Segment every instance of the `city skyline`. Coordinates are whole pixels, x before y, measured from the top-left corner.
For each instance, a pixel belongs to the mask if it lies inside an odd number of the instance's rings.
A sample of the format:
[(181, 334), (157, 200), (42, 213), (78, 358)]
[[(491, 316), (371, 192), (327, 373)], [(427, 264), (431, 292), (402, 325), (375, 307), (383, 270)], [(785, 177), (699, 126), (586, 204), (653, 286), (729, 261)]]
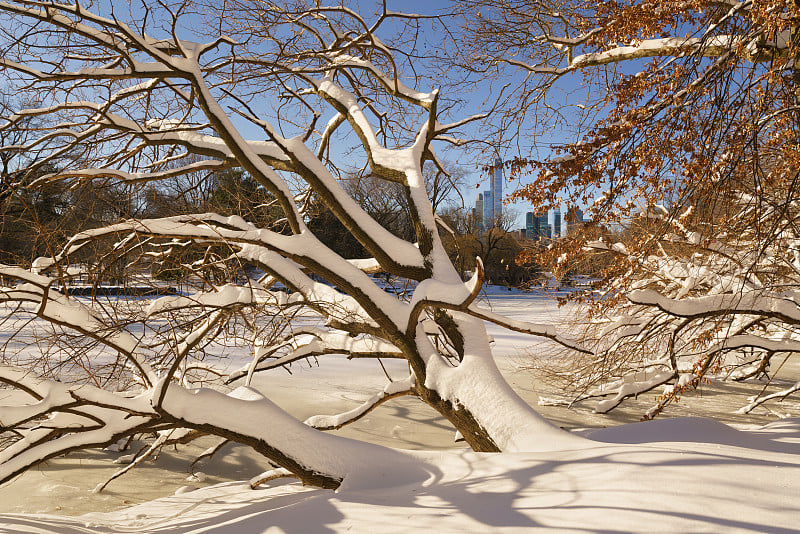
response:
[[(560, 208), (546, 211), (542, 214), (538, 214), (533, 211), (526, 211), (524, 220), (516, 219), (509, 230), (523, 231), (528, 238), (544, 237), (549, 239), (565, 237), (573, 227), (583, 221), (583, 211), (578, 207), (568, 207), (563, 213)], [(504, 213), (503, 206), (503, 178), (502, 159), (497, 155), (493, 162), (490, 180), (489, 189), (478, 193), (473, 210), (473, 215), (481, 230), (485, 230), (491, 226), (496, 226), (499, 218)], [(520, 224), (524, 225), (518, 229)], [(490, 220), (492, 224), (487, 224)]]

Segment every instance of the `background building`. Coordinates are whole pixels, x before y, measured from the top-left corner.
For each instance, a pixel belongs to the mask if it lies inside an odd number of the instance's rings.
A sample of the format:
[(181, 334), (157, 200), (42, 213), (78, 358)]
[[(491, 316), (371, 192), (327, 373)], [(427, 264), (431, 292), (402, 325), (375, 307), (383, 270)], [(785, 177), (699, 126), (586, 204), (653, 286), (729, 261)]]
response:
[(555, 210), (553, 213), (553, 226), (552, 239), (562, 238), (562, 219), (560, 210)]
[(572, 207), (568, 209), (566, 217), (567, 233), (568, 235), (574, 232), (578, 228), (584, 224), (584, 215), (582, 210), (576, 207)]
[(534, 238), (538, 233), (538, 221), (535, 216), (533, 212), (527, 212), (526, 215), (525, 229), (527, 238)]
[(492, 174), (491, 184), (491, 188), (493, 203), (493, 215), (492, 219), (495, 221), (501, 217), (502, 213), (503, 187), (503, 178), (502, 161), (499, 157), (495, 159), (494, 164), (495, 168)]
[(542, 214), (536, 214), (533, 212), (526, 212), (526, 223), (525, 227), (527, 237), (533, 239), (543, 238), (552, 239), (557, 239), (563, 237), (563, 230), (565, 226), (560, 210), (556, 210), (552, 212), (552, 224), (550, 224), (550, 212), (545, 212)]
[(502, 159), (496, 158), (493, 164), (495, 168), (492, 172), (490, 182), (490, 189), (478, 194), (478, 198), (475, 205), (475, 212), (480, 217), (479, 226), (483, 229), (497, 225), (502, 214), (503, 182)]
[(484, 229), (489, 227), (494, 226), (495, 222), (494, 209), (494, 204), (493, 193), (490, 189), (489, 191), (483, 191), (483, 225)]
[(479, 193), (476, 202), (475, 207), (473, 212), (476, 225), (480, 228), (483, 228), (484, 214), (484, 198), (483, 193)]
[(526, 212), (526, 232), (528, 237), (532, 239), (543, 238), (543, 237), (550, 238), (550, 226), (548, 223), (548, 217), (547, 212), (540, 215), (533, 212)]

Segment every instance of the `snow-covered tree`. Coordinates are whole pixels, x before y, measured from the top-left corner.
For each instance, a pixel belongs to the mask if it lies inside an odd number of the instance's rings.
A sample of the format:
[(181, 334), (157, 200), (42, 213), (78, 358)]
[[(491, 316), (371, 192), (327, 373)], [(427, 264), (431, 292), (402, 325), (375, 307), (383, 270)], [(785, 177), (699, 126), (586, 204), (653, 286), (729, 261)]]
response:
[[(607, 261), (626, 267), (601, 294), (603, 298), (592, 306), (592, 318), (584, 324), (584, 344), (594, 348), (594, 354), (538, 361), (534, 366), (571, 394), (564, 401), (571, 403), (600, 399), (593, 408), (605, 414), (626, 400), (652, 390), (659, 391), (655, 402), (643, 416), (649, 419), (661, 412), (670, 403), (711, 377), (734, 380), (774, 377), (789, 357), (799, 350), (795, 295), (800, 282), (797, 259), (797, 207), (786, 201), (787, 190), (756, 196), (740, 192), (728, 202), (726, 212), (696, 214), (690, 209), (671, 221), (668, 210), (659, 204), (632, 220), (627, 232), (616, 240), (599, 240), (588, 243), (587, 252), (612, 257)], [(783, 398), (800, 389), (796, 384), (766, 395), (766, 385), (758, 396), (748, 400), (741, 411), (746, 413), (769, 400)], [(649, 238), (665, 224), (673, 230), (663, 236), (656, 251), (645, 254), (635, 248), (637, 235)]]
[[(569, 142), (564, 143), (513, 164), (514, 171), (532, 174), (532, 179), (514, 195), (544, 209), (562, 203), (584, 206), (592, 222), (548, 252), (548, 259), (566, 269), (588, 248), (605, 251), (607, 286), (597, 302), (597, 355), (571, 360), (575, 366), (565, 376), (577, 387), (577, 396), (611, 395), (597, 407), (604, 412), (622, 399), (664, 384), (666, 389), (649, 416), (715, 370), (738, 377), (765, 372), (776, 355), (789, 356), (797, 351), (797, 270), (798, 138), (800, 71), (796, 66), (800, 9), (796, 1), (740, 1), (530, 2), (526, 0), (466, 1), (471, 57), (472, 74), (507, 80), (509, 71), (517, 74), (500, 99), (507, 109), (498, 131), (551, 131), (554, 125), (567, 125)], [(627, 229), (621, 238), (608, 240), (608, 229)]]
[[(422, 171), (427, 160), (437, 165), (435, 143), (461, 143), (452, 133), (478, 116), (450, 123), (439, 122), (439, 91), (420, 91), (404, 83), (418, 54), (412, 40), (420, 17), (381, 10), (370, 19), (342, 5), (326, 7), (314, 2), (228, 2), (195, 11), (195, 4), (143, 4), (102, 14), (78, 4), (23, 0), (0, 3), (4, 27), (0, 66), (5, 84), (34, 104), (5, 115), (2, 131), (24, 128), (34, 116), (38, 125), (22, 146), (5, 146), (0, 150), (36, 153), (22, 175), (56, 162), (58, 170), (35, 181), (77, 184), (108, 181), (151, 186), (184, 174), (242, 169), (266, 191), (267, 224), (260, 227), (237, 215), (193, 213), (146, 219), (123, 219), (76, 234), (54, 253), (27, 266), (1, 265), (0, 298), (18, 319), (28, 317), (51, 328), (55, 343), (43, 357), (6, 348), (0, 368), (0, 381), (27, 397), (25, 404), (0, 407), (4, 446), (0, 454), (0, 480), (5, 480), (41, 461), (76, 449), (102, 446), (136, 434), (158, 432), (155, 447), (203, 433), (253, 446), (282, 474), (291, 474), (310, 484), (333, 488), (371, 462), (380, 468), (401, 460), (390, 451), (319, 432), (356, 420), (386, 400), (404, 395), (414, 395), (446, 417), (476, 451), (527, 450), (548, 446), (548, 439), (564, 433), (545, 421), (510, 389), (493, 362), (484, 320), (571, 346), (551, 326), (524, 323), (497, 316), (474, 302), (484, 280), (480, 262), (471, 281), (462, 282), (444, 250)], [(341, 415), (320, 415), (300, 423), (250, 386), (254, 373), (329, 354), (344, 354), (351, 358), (396, 358), (408, 362), (408, 377), (388, 383), (367, 402)], [(145, 306), (69, 296), (69, 265), (90, 245), (102, 252), (92, 255), (95, 267), (123, 260), (131, 271), (174, 258), (197, 282), (190, 294), (161, 296)], [(341, 161), (359, 158), (372, 177), (399, 185), (414, 225), (414, 242), (400, 239), (376, 222), (349, 196), (338, 179)], [(204, 350), (217, 336), (244, 328), (255, 341), (252, 361), (246, 368), (223, 375), (218, 382), (242, 386), (232, 390), (200, 387), (222, 368), (206, 358)], [(344, 259), (309, 231), (307, 211), (312, 198), (326, 207), (371, 256), (365, 259)], [(379, 271), (410, 280), (415, 289), (408, 300), (389, 293), (370, 274)], [(185, 26), (204, 27), (211, 35), (202, 43)], [(255, 268), (264, 274), (255, 278), (243, 275)]]

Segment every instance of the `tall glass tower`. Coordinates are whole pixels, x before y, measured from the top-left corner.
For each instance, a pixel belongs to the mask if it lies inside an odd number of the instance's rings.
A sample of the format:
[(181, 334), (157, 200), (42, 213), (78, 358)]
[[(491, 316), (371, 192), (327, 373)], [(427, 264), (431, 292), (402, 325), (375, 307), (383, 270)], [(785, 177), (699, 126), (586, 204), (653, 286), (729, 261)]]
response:
[(528, 239), (532, 239), (538, 235), (538, 218), (536, 218), (533, 212), (526, 212), (526, 236)]
[(562, 218), (560, 210), (554, 210), (553, 229), (553, 233), (552, 238), (557, 239), (562, 237)]
[(482, 229), (484, 228), (485, 214), (485, 202), (483, 193), (479, 193), (475, 206), (475, 211), (476, 223), (478, 228)]
[(502, 161), (498, 156), (494, 162), (495, 169), (492, 174), (491, 187), (493, 206), (493, 219), (495, 220), (499, 219), (502, 213), (503, 185), (503, 180)]
[(492, 173), (490, 183), (490, 189), (479, 194), (476, 203), (475, 210), (478, 217), (482, 217), (482, 227), (484, 230), (497, 225), (502, 214), (502, 202), (503, 174), (501, 166), (503, 161), (497, 157), (494, 162), (495, 169)]
[(490, 190), (484, 191), (483, 196), (484, 203), (483, 220), (484, 229), (491, 227), (495, 225), (495, 220), (493, 208), (494, 204), (493, 199), (493, 192)]
[(537, 214), (533, 212), (528, 212), (526, 215), (526, 229), (527, 237), (531, 239), (546, 238), (550, 238), (550, 226), (548, 222), (548, 215), (547, 211), (542, 214)]

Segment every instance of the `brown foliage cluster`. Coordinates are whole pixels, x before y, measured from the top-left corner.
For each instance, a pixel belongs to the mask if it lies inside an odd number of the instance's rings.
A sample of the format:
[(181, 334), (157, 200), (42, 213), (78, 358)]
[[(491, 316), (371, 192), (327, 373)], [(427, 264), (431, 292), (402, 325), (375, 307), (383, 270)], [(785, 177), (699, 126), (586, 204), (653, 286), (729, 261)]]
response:
[[(587, 213), (594, 222), (581, 237), (565, 243), (549, 256), (578, 255), (583, 242), (598, 238), (598, 228), (617, 225), (657, 203), (669, 204), (675, 216), (681, 208), (713, 204), (729, 190), (784, 187), (797, 165), (797, 106), (798, 78), (791, 66), (798, 45), (783, 34), (794, 29), (798, 12), (794, 2), (757, 2), (731, 17), (731, 6), (724, 2), (605, 2), (575, 23), (591, 33), (584, 50), (606, 51), (623, 43), (635, 45), (645, 39), (673, 36), (695, 36), (701, 39), (701, 47), (652, 59), (634, 59), (620, 65), (583, 67), (584, 78), (595, 88), (605, 89), (589, 95), (605, 111), (577, 141), (556, 146), (556, 156), (543, 159), (518, 159), (510, 164), (513, 174), (530, 176), (530, 181), (511, 196), (545, 209), (563, 203), (589, 206)], [(626, 246), (646, 255), (658, 236), (644, 236)], [(731, 43), (729, 50), (704, 58), (703, 47), (710, 47), (723, 38)], [(787, 41), (768, 50), (766, 45)], [(764, 48), (756, 58), (754, 48)]]
[[(796, 249), (800, 199), (798, 186), (800, 155), (800, 70), (795, 66), (800, 45), (800, 9), (795, 1), (644, 1), (585, 3), (572, 10), (560, 10), (562, 25), (544, 23), (555, 16), (529, 2), (505, 2), (505, 10), (525, 10), (532, 44), (515, 57), (495, 57), (495, 64), (525, 69), (531, 75), (510, 91), (523, 95), (504, 117), (507, 123), (545, 132), (553, 123), (570, 124), (561, 144), (534, 139), (530, 156), (507, 163), (509, 173), (525, 182), (511, 197), (543, 210), (559, 206), (585, 206), (590, 222), (535, 257), (560, 275), (589, 264), (606, 284), (591, 296), (584, 343), (595, 348), (594, 355), (564, 358), (564, 365), (538, 369), (582, 399), (614, 394), (625, 384), (632, 390), (668, 385), (647, 416), (654, 416), (716, 372), (739, 380), (763, 374), (778, 347), (770, 342), (796, 338), (796, 320), (757, 309), (770, 299), (783, 299), (800, 288), (800, 269)], [(566, 106), (556, 101), (554, 86), (570, 94)], [(542, 61), (536, 58), (546, 46), (558, 50)], [(664, 377), (656, 385), (649, 381), (657, 371)]]

